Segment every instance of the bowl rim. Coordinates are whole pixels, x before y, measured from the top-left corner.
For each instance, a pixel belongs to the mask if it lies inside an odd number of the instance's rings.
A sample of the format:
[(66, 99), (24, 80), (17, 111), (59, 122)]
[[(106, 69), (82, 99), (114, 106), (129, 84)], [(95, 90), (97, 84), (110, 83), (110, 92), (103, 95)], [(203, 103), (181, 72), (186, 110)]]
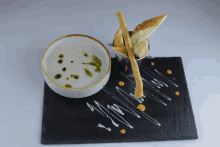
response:
[[(108, 75), (110, 71), (111, 67), (111, 59), (110, 54), (106, 47), (97, 39), (93, 37), (87, 35), (81, 34), (72, 34), (64, 36), (63, 36), (57, 39), (50, 44), (46, 49), (43, 54), (42, 61), (42, 65), (43, 71), (46, 77), (48, 78), (50, 82), (59, 87), (63, 89), (75, 91), (77, 91), (89, 89), (96, 86), (97, 85), (105, 79)], [(47, 51), (50, 47), (51, 45), (60, 40), (64, 38), (71, 37), (73, 37), (76, 36), (86, 37), (95, 41), (101, 45), (105, 50), (107, 53), (109, 60), (109, 65), (108, 69), (106, 73), (102, 78), (102, 79), (91, 85), (86, 87), (80, 88), (67, 88), (59, 84), (58, 84), (50, 78), (46, 72), (45, 68), (44, 67), (44, 61), (45, 55)]]

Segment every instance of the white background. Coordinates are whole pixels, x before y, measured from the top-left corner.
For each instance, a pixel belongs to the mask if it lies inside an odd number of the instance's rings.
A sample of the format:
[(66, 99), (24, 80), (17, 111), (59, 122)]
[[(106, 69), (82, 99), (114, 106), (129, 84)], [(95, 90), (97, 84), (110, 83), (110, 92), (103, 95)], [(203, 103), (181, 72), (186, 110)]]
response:
[(139, 146), (147, 147), (158, 146), (176, 147), (191, 146), (219, 146), (219, 141), (220, 122), (219, 115), (220, 109), (219, 105), (220, 101), (220, 45), (219, 41), (220, 35), (220, 1), (208, 0), (189, 0), (185, 1), (169, 0), (126, 0), (113, 0), (109, 1), (93, 0), (82, 1), (64, 0), (57, 1), (55, 0), (39, 1), (33, 0), (0, 0), (0, 49), (1, 53), (0, 62), (0, 86), (1, 90), (0, 107), (0, 143), (2, 147), (27, 147), (44, 146), (40, 144), (42, 116), (43, 98), (43, 87), (44, 81), (42, 76), (41, 61), (43, 53), (47, 46), (56, 39), (62, 36), (70, 34), (84, 34), (89, 35), (101, 41), (109, 50), (113, 57), (114, 53), (107, 43), (111, 43), (114, 35), (118, 28), (119, 24), (118, 20), (115, 14), (119, 11), (123, 12), (129, 30), (133, 30), (138, 24), (150, 18), (164, 14), (170, 15), (159, 28), (151, 35), (149, 39), (153, 56), (160, 57), (181, 56), (182, 58), (196, 123), (199, 139), (195, 140), (134, 143), (69, 145), (58, 145), (61, 146), (77, 146), (81, 147), (88, 146)]

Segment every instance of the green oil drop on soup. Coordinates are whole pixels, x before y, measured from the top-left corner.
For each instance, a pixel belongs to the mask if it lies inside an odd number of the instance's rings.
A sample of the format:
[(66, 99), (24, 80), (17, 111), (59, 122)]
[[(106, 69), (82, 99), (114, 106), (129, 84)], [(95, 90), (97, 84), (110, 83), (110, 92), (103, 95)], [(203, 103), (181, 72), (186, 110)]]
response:
[(75, 79), (79, 79), (79, 76), (78, 75), (74, 75), (73, 78)]
[(84, 56), (87, 57), (88, 57), (88, 53), (84, 53)]
[(54, 78), (57, 79), (59, 79), (63, 76), (60, 74), (56, 74)]
[(72, 88), (72, 86), (68, 84), (66, 84), (65, 87), (68, 88)]
[(84, 69), (86, 73), (89, 77), (92, 77), (93, 75), (88, 69), (84, 68)]
[(61, 54), (60, 53), (59, 58), (63, 58), (64, 56), (65, 55)]
[(80, 76), (76, 75), (71, 74), (70, 76), (72, 77), (70, 78), (79, 79), (79, 77)]
[(58, 63), (60, 64), (64, 61), (61, 59), (57, 61), (59, 62)]
[(100, 73), (101, 71), (102, 62), (101, 59), (100, 60), (97, 56), (93, 55), (92, 58), (92, 62), (87, 63), (85, 64), (91, 65), (96, 67), (95, 72), (96, 72)]

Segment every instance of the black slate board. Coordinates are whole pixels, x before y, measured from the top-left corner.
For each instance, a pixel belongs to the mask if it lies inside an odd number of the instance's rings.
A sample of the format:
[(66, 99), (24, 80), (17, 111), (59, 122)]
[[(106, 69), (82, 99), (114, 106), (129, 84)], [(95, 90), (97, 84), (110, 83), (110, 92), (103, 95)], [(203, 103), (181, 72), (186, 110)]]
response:
[[(143, 62), (142, 66), (146, 67), (156, 75), (154, 68), (172, 78), (176, 78), (175, 83), (179, 86), (178, 88), (166, 82), (170, 87), (163, 87), (159, 90), (168, 96), (172, 99), (170, 102), (145, 86), (143, 90), (147, 90), (165, 102), (168, 106), (165, 106), (153, 100), (152, 98), (146, 97), (143, 103), (146, 107), (146, 113), (159, 122), (162, 126), (158, 126), (152, 123), (143, 117), (139, 118), (125, 112), (124, 118), (135, 128), (131, 129), (115, 119), (112, 119), (119, 124), (118, 128), (112, 125), (111, 121), (100, 114), (96, 111), (94, 113), (87, 107), (86, 102), (98, 108), (94, 102), (94, 99), (105, 107), (109, 104), (111, 105), (114, 103), (119, 105), (125, 108), (125, 106), (118, 102), (103, 90), (100, 91), (96, 94), (87, 98), (79, 99), (72, 99), (61, 96), (51, 90), (45, 82), (44, 87), (44, 93), (43, 116), (42, 125), (41, 144), (76, 144), (99, 143), (133, 142), (159, 141), (166, 140), (175, 140), (198, 139), (197, 131), (188, 90), (184, 71), (182, 61), (180, 57), (168, 57), (162, 58), (147, 59)], [(118, 86), (118, 81), (124, 81), (125, 85), (120, 88), (129, 93), (134, 93), (134, 89), (135, 85), (131, 84), (131, 82), (117, 74), (117, 68), (115, 68), (116, 63), (116, 59), (112, 58), (112, 64), (111, 75), (109, 81), (104, 87), (112, 92), (125, 102), (129, 104), (117, 91), (114, 86)], [(100, 123), (107, 127), (111, 127), (111, 132), (101, 128), (95, 127)], [(142, 77), (149, 80), (153, 79), (141, 70), (140, 71)], [(166, 73), (167, 69), (172, 70), (172, 75), (167, 75)], [(121, 129), (125, 129), (126, 133), (122, 135), (120, 132)], [(176, 96), (174, 91), (179, 91), (180, 95)], [(152, 61), (156, 64), (153, 66), (149, 65)], [(135, 105), (139, 104), (135, 101), (132, 101)], [(131, 78), (132, 82), (136, 80)]]

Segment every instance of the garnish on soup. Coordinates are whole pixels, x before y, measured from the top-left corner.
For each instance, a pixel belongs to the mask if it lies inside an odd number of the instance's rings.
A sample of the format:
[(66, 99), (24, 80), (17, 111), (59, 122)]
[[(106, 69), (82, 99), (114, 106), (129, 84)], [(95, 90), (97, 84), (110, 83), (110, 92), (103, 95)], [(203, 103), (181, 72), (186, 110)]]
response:
[(63, 67), (62, 71), (66, 71), (66, 67)]
[(58, 63), (60, 64), (64, 61), (61, 59), (57, 61), (59, 62)]
[(84, 68), (84, 69), (86, 73), (89, 77), (92, 77), (93, 75), (88, 69)]
[(68, 84), (66, 84), (65, 87), (68, 88), (72, 88), (72, 86)]
[(96, 67), (95, 72), (96, 72), (100, 73), (101, 71), (102, 62), (101, 59), (100, 60), (97, 56), (93, 55), (92, 58), (92, 62), (86, 63), (85, 64), (91, 65)]
[(65, 55), (61, 54), (60, 53), (59, 58), (63, 58), (64, 56)]
[(61, 78), (63, 76), (60, 74), (56, 74), (54, 78), (57, 79)]

